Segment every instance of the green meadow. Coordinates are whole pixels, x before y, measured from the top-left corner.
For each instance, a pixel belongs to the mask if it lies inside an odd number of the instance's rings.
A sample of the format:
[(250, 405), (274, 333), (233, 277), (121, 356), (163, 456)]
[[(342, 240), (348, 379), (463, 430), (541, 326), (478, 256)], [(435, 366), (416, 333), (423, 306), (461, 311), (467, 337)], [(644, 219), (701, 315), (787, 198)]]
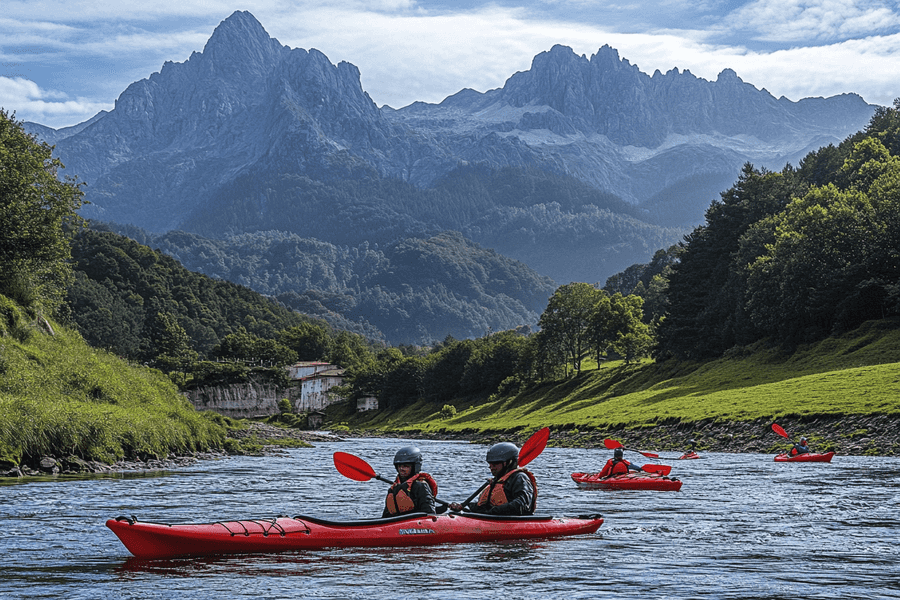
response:
[(347, 426), (375, 430), (447, 433), (525, 431), (547, 426), (557, 429), (591, 430), (614, 426), (638, 428), (673, 422), (720, 421), (748, 421), (798, 416), (900, 414), (900, 320), (871, 321), (854, 332), (787, 352), (761, 345), (733, 352), (725, 358), (705, 363), (645, 362), (630, 366), (618, 361), (591, 366), (574, 376), (521, 391), (513, 395), (457, 402), (454, 417), (441, 416), (442, 407), (420, 403), (399, 412), (345, 415)]

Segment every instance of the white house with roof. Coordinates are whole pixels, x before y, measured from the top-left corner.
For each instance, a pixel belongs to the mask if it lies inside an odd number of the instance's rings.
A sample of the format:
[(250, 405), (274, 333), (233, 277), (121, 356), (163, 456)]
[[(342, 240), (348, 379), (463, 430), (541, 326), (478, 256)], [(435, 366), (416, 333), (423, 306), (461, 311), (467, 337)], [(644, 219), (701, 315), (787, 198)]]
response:
[(299, 381), (300, 385), (300, 399), (295, 398), (293, 408), (295, 412), (319, 411), (339, 399), (329, 392), (334, 387), (342, 384), (345, 370), (329, 363), (319, 362), (302, 362), (288, 367), (289, 375), (292, 380)]
[(323, 371), (339, 368), (335, 365), (327, 362), (316, 361), (301, 361), (288, 367), (288, 374), (291, 379), (296, 380), (302, 379)]

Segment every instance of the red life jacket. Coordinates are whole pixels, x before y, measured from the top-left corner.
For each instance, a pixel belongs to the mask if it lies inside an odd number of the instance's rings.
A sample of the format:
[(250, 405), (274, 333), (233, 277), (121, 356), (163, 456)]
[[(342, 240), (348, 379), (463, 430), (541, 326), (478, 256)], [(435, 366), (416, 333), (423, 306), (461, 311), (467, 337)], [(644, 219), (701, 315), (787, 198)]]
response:
[(533, 489), (533, 496), (529, 511), (532, 515), (536, 507), (536, 503), (538, 492), (536, 480), (533, 474), (525, 468), (520, 467), (510, 471), (504, 475), (498, 480), (492, 480), (489, 486), (485, 488), (481, 494), (477, 503), (478, 506), (497, 506), (505, 504), (509, 502), (504, 489), (505, 482), (515, 473), (519, 471), (523, 472), (530, 478)]
[(421, 472), (410, 477), (404, 482), (400, 482), (399, 477), (395, 480), (386, 497), (385, 504), (387, 511), (392, 515), (402, 514), (414, 511), (416, 507), (414, 501), (411, 496), (410, 490), (414, 482), (421, 479), (430, 486), (433, 496), (436, 496), (438, 488), (436, 482), (430, 474)]
[(608, 461), (601, 472), (601, 476), (606, 477), (622, 474), (627, 474), (629, 471), (630, 462), (624, 459), (619, 459), (613, 458), (608, 460)]

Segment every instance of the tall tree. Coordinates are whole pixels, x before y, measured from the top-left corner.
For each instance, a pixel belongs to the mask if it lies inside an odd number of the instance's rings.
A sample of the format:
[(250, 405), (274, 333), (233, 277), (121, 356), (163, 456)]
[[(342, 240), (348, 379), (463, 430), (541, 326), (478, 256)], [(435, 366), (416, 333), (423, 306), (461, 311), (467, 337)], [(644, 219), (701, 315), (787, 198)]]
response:
[(75, 211), (83, 205), (83, 194), (76, 179), (68, 177), (62, 182), (56, 177), (63, 164), (52, 156), (52, 148), (26, 133), (19, 122), (0, 108), (0, 292), (27, 306), (42, 305), (53, 311), (62, 304), (66, 289), (72, 278), (72, 271), (69, 261), (71, 250), (68, 226), (82, 224)]
[(198, 355), (191, 347), (189, 338), (183, 327), (179, 324), (175, 316), (169, 313), (159, 312), (156, 316), (156, 321), (153, 335), (153, 339), (156, 355), (153, 362), (163, 370), (170, 371), (184, 372), (197, 360)]
[(596, 303), (601, 295), (601, 291), (588, 283), (574, 282), (559, 287), (550, 299), (547, 307), (539, 319), (539, 324), (545, 335), (558, 343), (564, 350), (567, 364), (571, 364), (575, 372), (580, 372), (582, 362), (591, 347), (591, 317)]
[(643, 299), (636, 295), (624, 295), (616, 293), (610, 298), (611, 318), (607, 321), (608, 335), (612, 342), (612, 348), (622, 356), (627, 364), (649, 354), (649, 350), (653, 342), (650, 326), (643, 321)]

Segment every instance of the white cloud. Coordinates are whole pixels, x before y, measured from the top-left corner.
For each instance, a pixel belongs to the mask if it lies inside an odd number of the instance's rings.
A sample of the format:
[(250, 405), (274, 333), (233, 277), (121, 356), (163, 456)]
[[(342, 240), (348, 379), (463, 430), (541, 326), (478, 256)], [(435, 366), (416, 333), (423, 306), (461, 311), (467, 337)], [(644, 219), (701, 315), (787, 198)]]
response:
[(425, 15), (396, 17), (376, 13), (323, 10), (285, 17), (267, 27), (267, 31), (281, 42), (293, 47), (314, 48), (324, 52), (334, 63), (344, 59), (360, 68), (364, 88), (377, 103), (400, 107), (417, 100), (435, 103), (467, 86), (482, 91), (500, 86), (515, 72), (528, 69), (535, 54), (548, 50), (556, 43), (570, 45), (580, 53), (595, 52), (604, 42), (605, 34), (592, 27), (547, 21), (535, 22), (522, 17), (522, 10), (490, 7), (459, 14)]
[(70, 100), (65, 93), (51, 90), (43, 90), (35, 83), (26, 79), (16, 78), (0, 77), (0, 99), (2, 99), (2, 107), (9, 113), (15, 112), (17, 120), (27, 120), (54, 127), (59, 127), (84, 121), (101, 110), (109, 110), (113, 107), (112, 103), (106, 104), (94, 102), (82, 99)]
[(893, 31), (900, 25), (900, 17), (889, 4), (870, 0), (757, 0), (733, 12), (725, 22), (737, 29), (748, 29), (756, 32), (756, 39), (779, 42), (830, 41), (865, 36)]

